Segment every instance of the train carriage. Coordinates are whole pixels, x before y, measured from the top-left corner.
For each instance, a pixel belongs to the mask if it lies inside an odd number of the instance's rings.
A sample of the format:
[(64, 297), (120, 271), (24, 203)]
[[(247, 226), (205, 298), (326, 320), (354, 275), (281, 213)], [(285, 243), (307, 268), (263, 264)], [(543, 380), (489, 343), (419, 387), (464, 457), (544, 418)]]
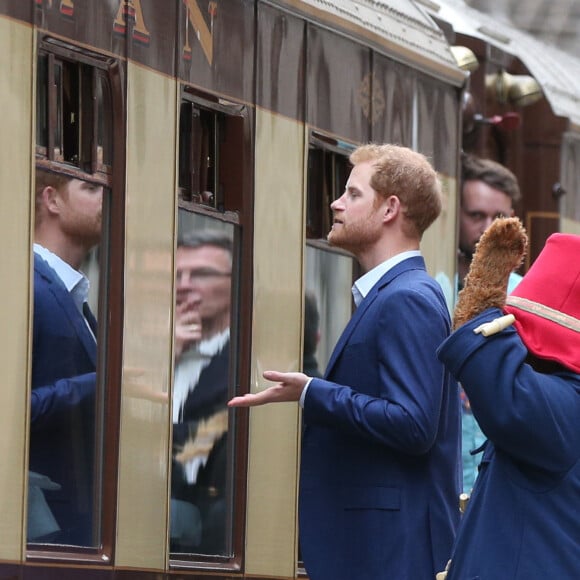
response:
[[(299, 411), (290, 405), (258, 413), (229, 413), (224, 489), (208, 489), (225, 504), (219, 543), (187, 547), (174, 542), (174, 527), (180, 516), (170, 492), (175, 281), (175, 253), (179, 238), (190, 230), (211, 229), (226, 233), (233, 239), (228, 395), (260, 388), (263, 368), (301, 368), (304, 291), (314, 294), (320, 310), (321, 337), (317, 363), (323, 367), (335, 339), (351, 312), (348, 290), (356, 271), (350, 256), (329, 249), (324, 239), (329, 226), (329, 203), (341, 192), (348, 169), (348, 154), (357, 143), (371, 140), (400, 142), (429, 154), (447, 184), (446, 212), (425, 244), (431, 269), (443, 280), (452, 280), (454, 266), (456, 183), (460, 94), (465, 75), (455, 64), (443, 35), (424, 12), (410, 3), (372, 7), (350, 2), (141, 2), (10, 2), (2, 7), (2, 41), (5, 124), (3, 143), (4, 163), (15, 170), (3, 173), (3, 189), (21, 193), (10, 197), (3, 234), (10, 247), (10, 279), (3, 302), (10, 335), (3, 335), (7, 404), (3, 424), (7, 468), (1, 490), (6, 501), (0, 570), (24, 570), (26, 575), (79, 574), (143, 578), (163, 574), (293, 578), (297, 573), (296, 518)], [(39, 167), (104, 185), (104, 240), (86, 270), (93, 273), (93, 308), (99, 312), (97, 388), (97, 426), (94, 431), (95, 467), (88, 493), (89, 540), (65, 542), (32, 534), (27, 521), (27, 463), (31, 345), (31, 241), (33, 237), (34, 170)]]
[[(283, 405), (250, 411), (212, 412), (195, 425), (220, 451), (218, 480), (204, 480), (213, 460), (186, 446), (175, 449), (181, 407), (175, 404), (180, 372), (176, 362), (180, 285), (179, 248), (202, 231), (228, 240), (229, 270), (203, 267), (190, 274), (205, 291), (219, 287), (229, 309), (221, 386), (226, 396), (262, 389), (265, 368), (300, 370), (306, 362), (309, 322), (319, 320), (316, 362), (321, 371), (351, 312), (350, 287), (358, 272), (350, 255), (329, 247), (325, 240), (330, 223), (329, 203), (341, 194), (349, 170), (348, 155), (359, 142), (396, 142), (427, 154), (441, 177), (445, 193), (443, 213), (426, 234), (422, 247), (430, 273), (441, 282), (451, 310), (454, 299), (459, 157), (464, 141), (464, 93), (470, 75), (458, 65), (441, 23), (437, 24), (424, 5), (408, 0), (359, 1), (287, 0), (6, 0), (0, 4), (0, 69), (1, 241), (6, 272), (0, 298), (3, 383), (0, 410), (1, 472), (0, 578), (169, 578), (288, 579), (302, 576), (296, 517), (300, 429), (299, 406)], [(40, 171), (68, 176), (103, 188), (102, 241), (82, 266), (92, 282), (90, 303), (98, 318), (94, 425), (89, 434), (90, 458), (71, 443), (72, 477), (81, 493), (67, 498), (87, 523), (85, 536), (64, 536), (58, 517), (41, 530), (35, 516), (60, 485), (34, 470), (33, 443), (40, 438), (32, 412), (34, 297), (33, 256), (36, 172)], [(561, 159), (570, 183), (578, 181), (578, 148), (573, 135)], [(186, 469), (198, 506), (176, 493), (171, 480), (177, 469)], [(203, 466), (192, 469), (191, 457), (202, 458)], [(308, 310), (311, 299), (317, 305), (317, 316)]]
[[(4, 303), (12, 334), (4, 351), (8, 401), (5, 425), (7, 478), (1, 489), (6, 502), (0, 569), (35, 576), (58, 574), (133, 577), (158, 577), (159, 573), (245, 577), (295, 577), (297, 572), (296, 515), (299, 409), (283, 406), (264, 413), (229, 415), (225, 489), (210, 490), (226, 503), (219, 544), (176, 548), (172, 531), (179, 516), (170, 492), (175, 279), (174, 266), (177, 238), (189, 230), (212, 229), (228, 233), (233, 240), (228, 394), (259, 388), (264, 367), (300, 368), (305, 287), (317, 297), (323, 334), (318, 355), (321, 366), (350, 311), (347, 290), (355, 273), (351, 257), (330, 251), (323, 240), (329, 223), (328, 203), (341, 191), (347, 169), (347, 155), (356, 143), (372, 140), (397, 141), (427, 152), (449, 184), (446, 215), (432, 235), (430, 265), (446, 280), (453, 276), (456, 155), (459, 136), (458, 106), (464, 73), (455, 65), (443, 36), (424, 13), (410, 3), (397, 12), (384, 5), (378, 24), (369, 8), (355, 4), (241, 2), (12, 2), (3, 8), (3, 79), (11, 91), (2, 93), (7, 125), (2, 149), (11, 172), (3, 173), (4, 189), (30, 193), (11, 197), (4, 233), (11, 248), (11, 280)], [(88, 486), (91, 532), (87, 541), (64, 541), (34, 535), (22, 514), (33, 509), (26, 497), (28, 432), (30, 357), (31, 243), (35, 166), (104, 185), (104, 240), (88, 268), (99, 288), (92, 302), (99, 311), (97, 405), (94, 482)]]

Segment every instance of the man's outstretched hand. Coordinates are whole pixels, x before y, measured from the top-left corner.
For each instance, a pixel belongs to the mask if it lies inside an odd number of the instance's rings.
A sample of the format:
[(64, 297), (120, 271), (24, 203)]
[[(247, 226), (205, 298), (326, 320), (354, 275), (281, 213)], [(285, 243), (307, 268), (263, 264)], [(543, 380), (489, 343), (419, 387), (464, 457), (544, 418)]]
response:
[(267, 380), (278, 383), (257, 393), (249, 393), (245, 395), (232, 398), (228, 403), (228, 407), (249, 407), (258, 406), (270, 403), (298, 401), (299, 400), (303, 390), (309, 379), (308, 375), (298, 372), (291, 372), (285, 373), (274, 371), (265, 371), (262, 376)]

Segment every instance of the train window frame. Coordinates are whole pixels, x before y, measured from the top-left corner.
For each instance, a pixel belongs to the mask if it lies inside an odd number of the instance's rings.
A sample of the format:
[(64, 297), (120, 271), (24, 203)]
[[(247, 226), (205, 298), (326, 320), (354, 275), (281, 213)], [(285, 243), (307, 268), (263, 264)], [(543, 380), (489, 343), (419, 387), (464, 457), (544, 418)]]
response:
[[(112, 162), (115, 152), (114, 139), (110, 136), (106, 144), (100, 141), (107, 135), (112, 136), (115, 131), (114, 122), (109, 115), (110, 124), (105, 126), (106, 117), (104, 110), (112, 106), (111, 97), (113, 90), (111, 75), (120, 67), (116, 59), (98, 54), (51, 37), (41, 36), (38, 43), (37, 73), (36, 88), (38, 96), (43, 91), (43, 100), (37, 98), (36, 133), (35, 151), (37, 162), (50, 168), (56, 165), (61, 170), (66, 169), (67, 173), (74, 175), (78, 172), (83, 175), (90, 175), (93, 181), (109, 187), (112, 181)], [(65, 100), (66, 87), (71, 96)], [(41, 65), (42, 59), (46, 59), (45, 66)], [(104, 104), (105, 95), (110, 97)]]
[[(66, 60), (73, 68), (76, 63), (86, 80), (91, 79), (90, 104), (78, 104), (92, 132), (79, 140), (83, 163), (71, 163), (55, 153), (48, 143), (45, 148), (37, 142), (38, 134), (34, 143), (37, 168), (65, 175), (69, 177), (103, 186), (107, 193), (103, 198), (102, 238), (99, 249), (98, 318), (97, 396), (94, 464), (100, 469), (93, 494), (99, 498), (93, 511), (98, 517), (98, 535), (94, 546), (74, 546), (26, 541), (25, 561), (34, 563), (62, 561), (107, 566), (114, 560), (117, 504), (117, 487), (110, 482), (117, 482), (119, 448), (121, 384), (122, 373), (124, 256), (122, 251), (114, 251), (114, 248), (124, 248), (125, 199), (124, 189), (126, 136), (124, 131), (126, 115), (124, 100), (124, 71), (119, 59), (100, 54), (38, 32), (37, 68), (42, 55), (49, 64), (59, 60)], [(47, 136), (55, 127), (55, 120), (58, 116), (57, 103), (52, 96), (49, 100), (48, 85), (42, 97), (47, 111)], [(99, 81), (106, 95), (106, 103), (102, 104), (101, 116), (108, 116), (108, 121), (99, 124), (98, 108), (101, 104), (95, 93)], [(111, 151), (99, 150), (96, 139), (92, 139), (100, 130)], [(42, 89), (37, 75), (36, 101), (37, 113)]]
[[(241, 188), (228, 187), (231, 181), (228, 177), (229, 172), (222, 168), (236, 161), (236, 147), (238, 152), (242, 150), (247, 133), (249, 121), (249, 112), (246, 106), (204, 93), (188, 86), (183, 86), (180, 99), (178, 165), (178, 200), (181, 207), (220, 213), (225, 220), (238, 222), (241, 209), (244, 204)], [(201, 128), (208, 141), (200, 146), (192, 141), (191, 135), (196, 128)], [(203, 178), (203, 169), (200, 165), (203, 145), (208, 149), (206, 172), (212, 174)], [(201, 186), (212, 184), (215, 192)], [(189, 118), (184, 120), (186, 111)]]
[[(355, 144), (339, 140), (311, 129), (309, 141), (307, 165), (308, 169), (307, 179), (306, 222), (306, 237), (309, 243), (318, 243), (325, 239), (332, 224), (332, 212), (329, 205), (343, 194), (346, 181), (352, 167), (349, 160), (350, 153), (356, 148)], [(323, 245), (328, 246), (324, 240)]]
[[(251, 306), (253, 298), (252, 277), (244, 274), (253, 270), (253, 201), (252, 126), (252, 109), (244, 104), (232, 102), (185, 84), (181, 88), (178, 125), (177, 210), (211, 218), (232, 225), (234, 242), (232, 278), (231, 347), (230, 375), (233, 379), (232, 387), (237, 393), (250, 376), (251, 364)], [(248, 438), (248, 415), (229, 413), (228, 421), (235, 443), (228, 448), (228, 463), (231, 467), (231, 481), (227, 482), (231, 503), (225, 524), (231, 529), (230, 540), (231, 555), (216, 555), (192, 553), (169, 552), (169, 570), (221, 570), (231, 572), (241, 571), (244, 553)], [(181, 115), (184, 110), (191, 114), (195, 109), (215, 122), (207, 124), (218, 131), (210, 137), (218, 157), (215, 161), (213, 180), (219, 187), (213, 198), (203, 197), (184, 184), (185, 172), (181, 164), (186, 161), (190, 170), (194, 152), (190, 141), (182, 132), (194, 127), (182, 122)], [(187, 175), (187, 179), (191, 184), (194, 180)]]

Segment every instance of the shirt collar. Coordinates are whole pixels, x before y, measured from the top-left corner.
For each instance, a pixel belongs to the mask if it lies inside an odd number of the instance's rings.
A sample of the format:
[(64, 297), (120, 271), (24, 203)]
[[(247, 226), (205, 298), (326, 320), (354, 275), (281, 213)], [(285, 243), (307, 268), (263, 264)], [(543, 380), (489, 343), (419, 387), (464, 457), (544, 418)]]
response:
[(401, 262), (412, 257), (422, 256), (419, 250), (410, 250), (398, 254), (381, 263), (359, 278), (354, 284), (352, 288), (353, 297), (357, 308), (372, 288), (382, 277), (388, 271)]
[(34, 243), (33, 248), (34, 252), (46, 261), (55, 272), (65, 286), (69, 293), (71, 293), (77, 306), (82, 312), (82, 303), (88, 300), (88, 296), (90, 283), (86, 276), (83, 273), (76, 270), (57, 255), (39, 244)]

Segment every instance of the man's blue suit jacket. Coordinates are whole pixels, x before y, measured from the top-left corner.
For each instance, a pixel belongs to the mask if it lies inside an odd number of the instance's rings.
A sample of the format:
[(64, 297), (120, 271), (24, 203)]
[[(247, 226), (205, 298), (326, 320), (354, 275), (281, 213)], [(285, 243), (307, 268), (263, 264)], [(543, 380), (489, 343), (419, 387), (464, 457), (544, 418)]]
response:
[(45, 491), (46, 499), (62, 531), (56, 541), (81, 545), (91, 545), (95, 432), (95, 395), (97, 350), (95, 340), (65, 286), (54, 271), (42, 258), (34, 254), (34, 310), (33, 333), (31, 414), (30, 469), (47, 476), (62, 487), (57, 491)]
[(312, 379), (305, 398), (300, 491), (300, 542), (306, 569), (312, 580), (433, 580), (436, 572), (443, 569), (449, 557), (459, 516), (458, 499), (460, 488), (460, 408), (458, 388), (436, 356), (437, 347), (450, 333), (450, 317), (441, 288), (426, 272), (423, 257), (414, 257), (401, 262), (385, 274), (360, 304), (336, 345), (323, 379)]
[(499, 309), (488, 309), (460, 328), (441, 346), (439, 356), (466, 390), (474, 415), (488, 439), (476, 483), (458, 533), (447, 580), (575, 580), (580, 578), (580, 519), (578, 515), (578, 503), (580, 499), (580, 375), (561, 369), (541, 372), (529, 364), (528, 352), (513, 326), (489, 337), (474, 333), (473, 329), (502, 315)]

